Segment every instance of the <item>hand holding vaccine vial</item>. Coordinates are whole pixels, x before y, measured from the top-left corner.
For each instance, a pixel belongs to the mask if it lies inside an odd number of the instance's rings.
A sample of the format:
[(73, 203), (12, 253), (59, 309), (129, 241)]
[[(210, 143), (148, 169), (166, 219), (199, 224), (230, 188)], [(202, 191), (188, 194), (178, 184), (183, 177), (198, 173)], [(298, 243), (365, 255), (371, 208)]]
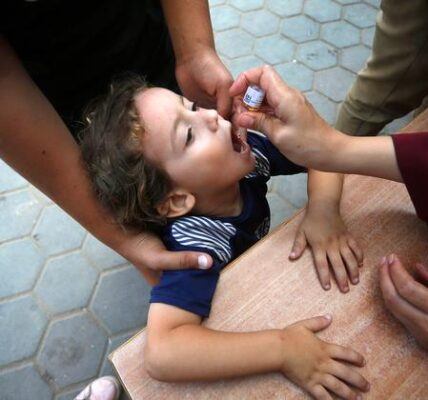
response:
[(256, 85), (249, 85), (245, 94), (243, 98), (243, 102), (246, 108), (250, 111), (258, 111), (264, 99), (265, 93), (265, 91), (258, 86)]

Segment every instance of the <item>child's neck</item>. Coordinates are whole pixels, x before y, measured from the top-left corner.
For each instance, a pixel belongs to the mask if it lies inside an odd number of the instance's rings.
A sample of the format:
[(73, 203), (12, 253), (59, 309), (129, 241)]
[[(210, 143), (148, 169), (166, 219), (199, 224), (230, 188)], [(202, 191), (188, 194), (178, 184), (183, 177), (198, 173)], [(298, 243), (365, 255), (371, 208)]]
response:
[(243, 204), (241, 195), (239, 182), (230, 187), (219, 191), (209, 191), (196, 195), (196, 204), (192, 211), (192, 214), (201, 215), (223, 217), (228, 217), (237, 216), (241, 213)]

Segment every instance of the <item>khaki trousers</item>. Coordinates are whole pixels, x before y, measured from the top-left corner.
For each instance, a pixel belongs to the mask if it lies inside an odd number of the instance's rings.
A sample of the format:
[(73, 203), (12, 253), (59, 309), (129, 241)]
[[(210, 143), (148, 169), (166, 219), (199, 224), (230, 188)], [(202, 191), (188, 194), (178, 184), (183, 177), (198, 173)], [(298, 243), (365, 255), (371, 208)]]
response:
[(360, 71), (344, 102), (341, 106), (335, 128), (353, 135), (375, 135), (388, 123), (421, 106), (427, 106), (428, 102), (423, 100), (428, 94), (428, 0), (382, 0), (381, 7), (377, 20), (372, 53), (365, 68)]

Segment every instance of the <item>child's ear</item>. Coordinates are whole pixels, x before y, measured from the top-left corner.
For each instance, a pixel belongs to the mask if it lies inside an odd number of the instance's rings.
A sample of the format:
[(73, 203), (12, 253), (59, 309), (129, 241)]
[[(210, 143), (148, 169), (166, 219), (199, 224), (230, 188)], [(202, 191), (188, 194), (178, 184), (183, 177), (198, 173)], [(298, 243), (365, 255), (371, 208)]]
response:
[(186, 214), (190, 212), (193, 208), (195, 204), (195, 196), (189, 192), (184, 190), (177, 189), (172, 191), (167, 195), (166, 199), (161, 202), (157, 207), (157, 211), (163, 216), (170, 218), (178, 217)]

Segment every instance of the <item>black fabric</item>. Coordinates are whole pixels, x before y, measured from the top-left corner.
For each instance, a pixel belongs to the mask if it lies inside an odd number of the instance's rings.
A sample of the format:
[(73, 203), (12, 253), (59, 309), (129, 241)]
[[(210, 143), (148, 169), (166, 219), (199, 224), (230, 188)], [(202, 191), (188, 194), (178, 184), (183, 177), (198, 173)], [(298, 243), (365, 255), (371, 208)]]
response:
[(105, 92), (112, 77), (126, 71), (132, 71), (145, 75), (149, 83), (178, 91), (174, 72), (175, 62), (171, 44), (159, 1), (155, 0), (2, 0), (0, 4), (0, 30), (14, 48), (30, 75), (75, 134), (78, 127), (75, 121), (80, 119), (82, 110), (91, 99)]

